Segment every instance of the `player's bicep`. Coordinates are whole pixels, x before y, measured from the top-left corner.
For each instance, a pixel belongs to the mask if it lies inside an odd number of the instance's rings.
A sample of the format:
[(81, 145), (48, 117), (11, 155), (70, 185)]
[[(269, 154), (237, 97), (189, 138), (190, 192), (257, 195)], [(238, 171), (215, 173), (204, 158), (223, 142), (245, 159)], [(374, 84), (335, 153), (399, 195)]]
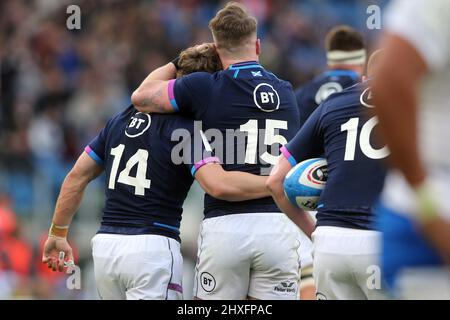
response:
[(85, 153), (100, 166), (104, 166), (105, 157), (106, 137), (107, 139), (108, 132), (110, 128), (112, 120), (110, 120), (107, 124), (93, 140), (85, 147), (84, 152)]
[(283, 155), (278, 158), (276, 165), (273, 168), (270, 174), (269, 179), (275, 180), (279, 182), (281, 181), (282, 182), (287, 174), (291, 169), (293, 166), (291, 162)]
[(201, 115), (206, 111), (211, 94), (213, 81), (211, 74), (203, 72), (197, 72), (182, 77), (170, 83), (169, 93), (173, 107), (185, 114), (192, 115), (197, 119), (201, 118)]
[(219, 163), (213, 163), (198, 169), (196, 176), (197, 180), (206, 192), (215, 198), (228, 201), (240, 201), (249, 200), (267, 197), (269, 194), (265, 186), (267, 177), (251, 174), (246, 172), (234, 171), (225, 171)]
[(226, 175), (226, 171), (225, 171), (220, 163), (218, 158), (208, 158), (207, 161), (202, 162), (201, 166), (195, 165), (193, 175), (204, 191), (212, 197), (224, 200), (231, 200), (226, 197), (227, 193), (227, 187), (223, 182)]
[(190, 148), (189, 158), (185, 159), (192, 176), (198, 180), (199, 176), (197, 174), (201, 168), (205, 167), (209, 164), (219, 164), (217, 170), (225, 171), (224, 170), (221, 165), (221, 160), (215, 156), (212, 148), (206, 136), (202, 130), (197, 130), (191, 134), (190, 139), (186, 139), (185, 143), (188, 143), (187, 148)]
[(283, 197), (283, 185), (285, 178), (287, 174), (291, 169), (293, 165), (291, 163), (285, 156), (281, 155), (278, 159), (276, 164), (273, 168), (266, 182), (266, 187), (272, 195), (276, 198)]
[(220, 181), (220, 177), (225, 173), (225, 171), (217, 159), (211, 159), (211, 161), (205, 162), (199, 167), (197, 163), (194, 167), (193, 175), (202, 188), (204, 189), (206, 193), (212, 194), (215, 187), (215, 182)]
[(171, 86), (173, 86), (173, 80), (168, 81), (156, 80), (151, 80), (140, 86), (132, 95), (131, 99), (133, 104), (138, 111), (148, 113), (170, 113), (178, 111), (178, 108), (174, 104), (174, 100), (170, 98)]
[(92, 158), (87, 152), (83, 152), (78, 159), (73, 168), (71, 172), (72, 177), (75, 177), (82, 180), (86, 182), (86, 183), (94, 179), (102, 173), (105, 168)]

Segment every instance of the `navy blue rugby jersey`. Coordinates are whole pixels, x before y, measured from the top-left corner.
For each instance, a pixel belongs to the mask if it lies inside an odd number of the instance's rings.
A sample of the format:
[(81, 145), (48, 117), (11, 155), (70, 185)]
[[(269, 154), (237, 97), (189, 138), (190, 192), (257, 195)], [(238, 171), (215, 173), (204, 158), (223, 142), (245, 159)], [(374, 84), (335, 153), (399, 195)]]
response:
[(364, 229), (373, 229), (374, 206), (382, 190), (385, 174), (385, 169), (381, 160), (387, 157), (389, 152), (386, 146), (382, 146), (376, 138), (373, 130), (378, 122), (377, 117), (372, 117), (368, 111), (372, 107), (371, 102), (369, 82), (363, 82), (333, 95), (318, 107), (304, 125), (293, 140), (281, 150), (293, 166), (298, 163), (305, 160), (318, 157), (325, 157), (328, 163), (328, 179), (319, 201), (317, 209), (317, 226), (333, 226)]
[[(256, 174), (268, 175), (279, 154), (279, 148), (293, 138), (299, 128), (299, 115), (294, 93), (290, 83), (279, 79), (273, 74), (264, 69), (260, 64), (254, 61), (250, 61), (231, 65), (228, 69), (211, 74), (202, 72), (194, 73), (169, 82), (169, 97), (175, 110), (202, 122), (202, 126), (216, 156), (221, 159), (224, 169), (230, 171), (240, 171)], [(271, 197), (247, 201), (235, 202), (228, 202), (205, 195), (205, 218), (229, 214), (265, 212), (281, 212)]]
[[(182, 205), (193, 181), (191, 171), (198, 169), (201, 165), (211, 161), (218, 162), (204, 150), (202, 140), (195, 135), (193, 121), (176, 115), (152, 115), (139, 112), (131, 105), (125, 110), (109, 120), (105, 127), (99, 134), (84, 150), (98, 163), (104, 167), (106, 175), (105, 195), (106, 199), (99, 233), (128, 234), (155, 234), (171, 237), (179, 241), (179, 230), (182, 212)], [(198, 154), (191, 151), (200, 144), (202, 151)]]
[(303, 125), (316, 108), (332, 94), (337, 92), (341, 92), (342, 90), (352, 86), (360, 81), (360, 77), (358, 73), (350, 70), (328, 70), (319, 75), (312, 80), (301, 87), (295, 92), (300, 114), (300, 126), (304, 126)]

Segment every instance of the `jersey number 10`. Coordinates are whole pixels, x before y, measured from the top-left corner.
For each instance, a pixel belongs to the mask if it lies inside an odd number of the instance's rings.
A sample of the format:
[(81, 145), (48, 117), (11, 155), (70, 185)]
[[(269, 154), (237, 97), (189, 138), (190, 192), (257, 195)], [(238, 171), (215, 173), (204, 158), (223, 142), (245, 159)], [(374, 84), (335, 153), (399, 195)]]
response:
[[(371, 146), (370, 141), (370, 137), (373, 129), (378, 122), (378, 118), (375, 116), (370, 119), (362, 126), (359, 139), (359, 143), (361, 150), (368, 158), (373, 159), (383, 159), (389, 155), (389, 151), (387, 145), (380, 149), (375, 149)], [(352, 118), (345, 123), (341, 125), (341, 132), (347, 131), (347, 136), (344, 160), (347, 161), (354, 161), (356, 148), (358, 132), (359, 118)]]

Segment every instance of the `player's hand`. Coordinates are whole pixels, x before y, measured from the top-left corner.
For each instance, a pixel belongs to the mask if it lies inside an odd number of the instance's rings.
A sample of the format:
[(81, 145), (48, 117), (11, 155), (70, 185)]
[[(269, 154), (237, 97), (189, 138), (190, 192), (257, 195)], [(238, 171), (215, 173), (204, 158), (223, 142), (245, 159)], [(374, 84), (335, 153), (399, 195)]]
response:
[(196, 49), (200, 51), (200, 50), (204, 50), (211, 47), (214, 47), (214, 43), (210, 43), (206, 42), (195, 46)]
[(54, 271), (58, 271), (62, 272), (64, 269), (64, 265), (65, 261), (73, 264), (74, 259), (72, 249), (68, 242), (66, 238), (56, 237), (49, 236), (45, 242), (43, 252), (42, 263), (47, 264), (48, 268), (50, 268)]

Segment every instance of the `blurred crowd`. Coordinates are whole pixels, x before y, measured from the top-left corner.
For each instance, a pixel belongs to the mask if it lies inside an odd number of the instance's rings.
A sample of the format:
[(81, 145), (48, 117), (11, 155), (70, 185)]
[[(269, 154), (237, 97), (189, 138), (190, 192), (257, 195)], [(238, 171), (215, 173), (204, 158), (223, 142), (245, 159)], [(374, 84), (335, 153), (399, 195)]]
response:
[[(0, 124), (0, 298), (22, 297), (37, 298), (67, 298), (73, 296), (63, 289), (66, 277), (49, 273), (40, 263), (40, 246), (50, 219), (59, 188), (67, 172), (87, 143), (93, 138), (109, 117), (129, 105), (131, 93), (150, 71), (174, 58), (182, 49), (197, 43), (212, 41), (207, 23), (224, 1), (178, 0), (78, 0), (1, 0), (0, 5), (0, 53), (1, 75)], [(370, 4), (384, 5), (387, 1), (341, 0), (244, 0), (246, 4), (259, 21), (259, 35), (262, 40), (262, 63), (279, 77), (291, 81), (294, 86), (302, 84), (325, 67), (323, 39), (328, 29), (336, 24), (345, 23), (357, 28), (365, 34), (369, 43), (374, 43), (378, 33), (366, 28), (367, 8)], [(92, 186), (75, 222), (79, 227), (74, 237), (80, 247), (81, 261), (89, 261), (89, 238), (95, 230), (102, 204), (102, 181)], [(69, 4), (77, 4), (81, 10), (81, 30), (67, 30), (66, 19), (70, 16), (66, 11)], [(201, 212), (200, 207), (195, 210), (198, 216)]]

